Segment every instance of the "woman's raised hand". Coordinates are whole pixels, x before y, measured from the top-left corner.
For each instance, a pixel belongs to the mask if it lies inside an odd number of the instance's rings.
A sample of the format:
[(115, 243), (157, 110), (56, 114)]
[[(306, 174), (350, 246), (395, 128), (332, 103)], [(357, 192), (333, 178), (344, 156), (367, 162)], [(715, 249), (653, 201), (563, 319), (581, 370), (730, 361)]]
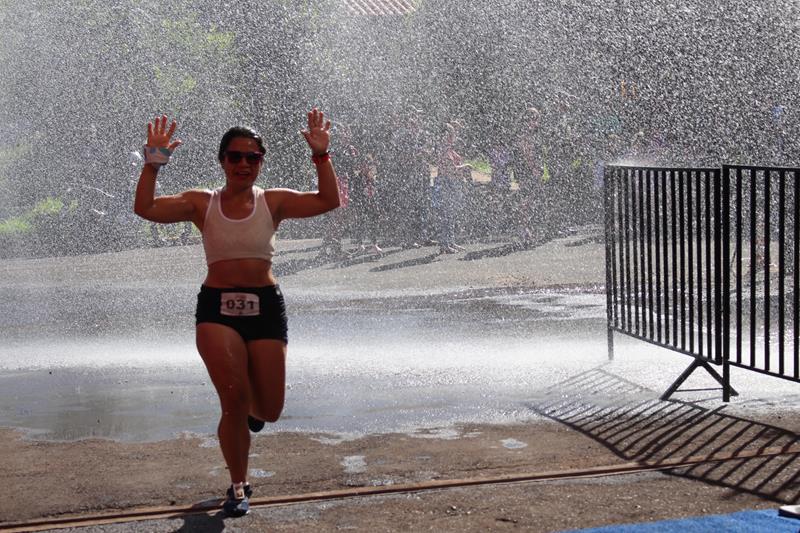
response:
[(319, 155), (327, 153), (330, 141), (330, 128), (331, 124), (329, 120), (325, 120), (324, 113), (315, 108), (308, 114), (308, 128), (301, 131), (314, 155)]
[(183, 143), (180, 140), (170, 141), (177, 127), (177, 123), (173, 120), (167, 130), (167, 122), (168, 120), (166, 114), (156, 118), (153, 122), (148, 123), (147, 145), (156, 148), (166, 148), (171, 152)]

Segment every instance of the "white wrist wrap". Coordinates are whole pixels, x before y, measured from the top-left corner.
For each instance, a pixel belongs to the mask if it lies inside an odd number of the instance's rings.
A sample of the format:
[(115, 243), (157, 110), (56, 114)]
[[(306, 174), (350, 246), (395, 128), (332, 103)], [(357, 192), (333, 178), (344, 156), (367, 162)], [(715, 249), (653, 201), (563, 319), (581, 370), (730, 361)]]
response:
[(162, 166), (168, 163), (172, 152), (168, 148), (162, 147), (161, 148), (145, 145), (143, 149), (144, 154), (145, 164), (149, 164), (155, 166)]

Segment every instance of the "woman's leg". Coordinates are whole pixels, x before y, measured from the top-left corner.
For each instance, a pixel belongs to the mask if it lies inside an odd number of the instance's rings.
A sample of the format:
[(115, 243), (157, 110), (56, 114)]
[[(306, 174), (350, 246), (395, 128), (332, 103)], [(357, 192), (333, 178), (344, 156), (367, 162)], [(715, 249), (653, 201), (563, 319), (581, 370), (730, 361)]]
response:
[(222, 413), (218, 428), (218, 435), (222, 452), (230, 473), (232, 484), (246, 481), (250, 438), (247, 419), (251, 401), (250, 384), (248, 378), (248, 352), (246, 344), (236, 331), (224, 325), (213, 323), (199, 323), (196, 329), (196, 341), (198, 350), (203, 360), (220, 399)]
[(247, 349), (249, 353), (249, 375), (251, 395), (251, 403), (250, 412), (255, 418), (272, 423), (278, 420), (283, 409), (285, 394), (285, 367), (287, 347), (283, 341), (270, 339), (251, 340), (247, 344)]

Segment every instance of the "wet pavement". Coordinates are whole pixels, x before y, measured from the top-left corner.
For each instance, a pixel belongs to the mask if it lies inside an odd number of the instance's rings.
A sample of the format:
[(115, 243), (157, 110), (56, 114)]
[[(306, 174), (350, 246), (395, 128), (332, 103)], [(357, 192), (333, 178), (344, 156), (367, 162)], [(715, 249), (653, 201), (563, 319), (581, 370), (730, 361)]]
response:
[[(534, 390), (586, 367), (605, 363), (603, 295), (574, 293), (515, 293), (479, 291), (423, 297), (315, 302), (288, 293), (291, 336), (287, 383), (287, 403), (283, 418), (273, 429), (359, 434), (448, 425), (459, 421), (512, 422), (532, 417), (521, 405)], [(0, 426), (27, 428), (43, 438), (62, 440), (96, 436), (125, 440), (148, 440), (168, 438), (182, 432), (214, 434), (218, 409), (216, 396), (194, 347), (190, 316), (179, 316), (169, 331), (155, 323), (135, 331), (108, 318), (96, 334), (70, 332), (72, 322), (37, 324), (33, 327), (63, 332), (27, 341), (21, 333), (0, 347)], [(141, 318), (153, 302), (140, 298), (125, 311)], [(106, 290), (103, 299), (125, 300), (125, 293)], [(89, 316), (86, 323), (99, 323), (103, 317)]]
[[(389, 250), (381, 257), (362, 255), (329, 262), (318, 259), (314, 241), (282, 242), (284, 253), (276, 265), (289, 308), (290, 338), (286, 410), (272, 431), (326, 432), (346, 437), (449, 426), (458, 423), (504, 423), (531, 420), (541, 416), (527, 407), (529, 399), (555, 394), (548, 386), (593, 368), (606, 368), (659, 394), (690, 362), (684, 357), (618, 336), (616, 360), (609, 361), (606, 342), (605, 297), (599, 286), (603, 277), (600, 245), (579, 236), (530, 250), (514, 249), (501, 243), (473, 245), (461, 256), (436, 256), (435, 249)], [(203, 265), (198, 246), (68, 258), (0, 262), (5, 281), (0, 288), (0, 320), (5, 340), (0, 347), (0, 426), (22, 428), (39, 438), (66, 440), (95, 436), (131, 441), (160, 440), (184, 433), (215, 434), (218, 408), (215, 394), (193, 345), (193, 307)], [(797, 385), (733, 370), (733, 384), (745, 394), (734, 402), (744, 406), (799, 405)], [(720, 397), (714, 382), (697, 372), (684, 396), (714, 402)]]
[[(472, 244), (463, 255), (438, 256), (431, 247), (411, 250), (388, 249), (382, 257), (362, 255), (320, 260), (315, 242), (285, 241), (275, 266), (289, 307), (290, 339), (286, 408), (282, 419), (254, 438), (248, 475), (261, 498), (353, 489), (577, 469), (628, 462), (680, 460), (687, 456), (789, 447), (781, 458), (738, 458), (725, 464), (600, 478), (478, 486), (260, 507), (243, 520), (223, 519), (219, 512), (75, 529), (82, 531), (314, 531), (420, 529), (482, 531), (508, 528), (543, 531), (762, 508), (797, 499), (797, 416), (800, 394), (796, 384), (732, 369), (732, 384), (743, 394), (724, 406), (717, 383), (697, 371), (670, 403), (657, 398), (690, 362), (688, 358), (617, 335), (614, 360), (607, 353), (602, 247), (594, 238), (576, 235), (527, 250), (504, 243)], [(215, 434), (219, 403), (193, 345), (193, 304), (203, 270), (201, 250), (191, 246), (68, 258), (0, 262), (0, 427), (23, 428), (29, 438), (1, 429), (4, 463), (0, 516), (18, 520), (210, 502), (228, 481)], [(34, 478), (51, 488), (47, 499), (23, 515), (14, 502), (22, 484)]]

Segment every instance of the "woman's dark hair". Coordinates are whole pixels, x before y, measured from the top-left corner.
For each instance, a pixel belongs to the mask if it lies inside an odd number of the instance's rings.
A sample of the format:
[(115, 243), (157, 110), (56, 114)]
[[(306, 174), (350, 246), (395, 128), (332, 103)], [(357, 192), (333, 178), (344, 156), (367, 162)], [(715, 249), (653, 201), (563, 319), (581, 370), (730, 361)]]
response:
[(266, 153), (263, 140), (259, 133), (254, 130), (253, 128), (241, 126), (237, 126), (229, 129), (223, 136), (220, 142), (218, 155), (218, 159), (221, 164), (224, 161), (225, 153), (229, 144), (234, 138), (241, 137), (253, 139), (257, 142), (262, 153)]

